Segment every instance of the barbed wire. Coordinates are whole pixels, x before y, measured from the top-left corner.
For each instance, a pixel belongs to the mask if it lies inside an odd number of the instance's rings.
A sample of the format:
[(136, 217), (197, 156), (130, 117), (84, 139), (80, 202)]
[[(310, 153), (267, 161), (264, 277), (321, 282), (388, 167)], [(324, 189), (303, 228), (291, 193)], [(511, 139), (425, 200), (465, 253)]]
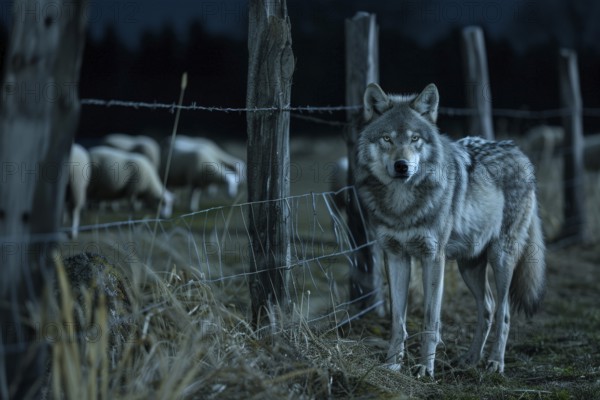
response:
[[(308, 204), (314, 204), (314, 196), (332, 196), (342, 192), (335, 192), (326, 192), (295, 195), (280, 199), (241, 203), (229, 206), (213, 207), (166, 220), (148, 219), (101, 223), (93, 225), (81, 226), (80, 231), (99, 231), (110, 232), (125, 228), (151, 224), (155, 222), (177, 226), (177, 221), (185, 221), (185, 227), (181, 228), (189, 234), (189, 241), (186, 245), (205, 245), (208, 240), (214, 240), (211, 254), (217, 261), (206, 262), (208, 251), (204, 248), (202, 256), (188, 258), (188, 265), (199, 271), (207, 271), (207, 276), (196, 281), (201, 283), (214, 284), (234, 280), (245, 280), (251, 275), (263, 273), (265, 269), (224, 274), (222, 266), (228, 264), (221, 258), (227, 256), (227, 251), (219, 241), (219, 235), (211, 236), (215, 231), (216, 221), (206, 222), (210, 213), (220, 212), (224, 213), (233, 207), (237, 209), (271, 201), (278, 201), (287, 203), (305, 198)], [(305, 270), (312, 275), (310, 264), (314, 264), (322, 270), (321, 261), (338, 257), (344, 258), (364, 247), (373, 245), (373, 240), (361, 245), (335, 247), (326, 252), (313, 249), (317, 231), (320, 221), (311, 213), (315, 222), (312, 229), (307, 229), (313, 240), (303, 240), (299, 232), (295, 232), (293, 241), (298, 242), (299, 250), (295, 252), (296, 257), (287, 264), (276, 268), (292, 271)], [(227, 108), (199, 106), (194, 103), (187, 106), (181, 106), (182, 110), (234, 113), (232, 112), (266, 112), (289, 111), (293, 117), (306, 120), (310, 122), (326, 124), (333, 126), (345, 126), (347, 122), (328, 120), (301, 113), (330, 113), (351, 110), (361, 110), (361, 106), (294, 107), (288, 106), (281, 109), (273, 107), (251, 109), (247, 108)], [(374, 292), (368, 292), (359, 298), (344, 302), (331, 301), (333, 312), (316, 313), (316, 317), (308, 318), (308, 323), (315, 323), (322, 320), (336, 317), (337, 313), (347, 310), (348, 315), (340, 320), (330, 329), (335, 330), (353, 321), (382, 304), (378, 302), (354, 314), (350, 314), (350, 305), (357, 304), (366, 298), (373, 296)], [(84, 99), (81, 104), (94, 106), (143, 108), (155, 110), (163, 109), (174, 112), (180, 107), (176, 104), (169, 104), (90, 99)], [(494, 111), (494, 115), (518, 118), (542, 119), (568, 115), (572, 110), (562, 109), (540, 111), (506, 110), (500, 109)], [(38, 235), (26, 238), (28, 242), (59, 241), (69, 229), (65, 227), (61, 232)], [(230, 228), (226, 225), (218, 228), (224, 231), (220, 236), (236, 236), (229, 241), (244, 240), (249, 233), (247, 229)], [(5, 354), (20, 351), (35, 342), (29, 340), (2, 347)], [(439, 111), (451, 115), (473, 115), (474, 109), (443, 108)], [(147, 309), (143, 309), (138, 312), (120, 316), (120, 320), (112, 321), (113, 325), (121, 320), (143, 316)], [(600, 117), (600, 109), (583, 109), (584, 116)], [(86, 339), (87, 332), (83, 331), (74, 334), (81, 339)], [(236, 252), (241, 253), (245, 252), (246, 248), (233, 246)], [(194, 216), (199, 221), (204, 217), (204, 223), (194, 226)], [(2, 238), (5, 243), (7, 239), (22, 240), (22, 236)], [(215, 277), (210, 276), (210, 268), (217, 268)], [(160, 307), (163, 303), (156, 303), (150, 307)], [(301, 211), (300, 206), (295, 205), (295, 211)], [(334, 279), (325, 274), (326, 280)], [(354, 186), (348, 189), (354, 191)], [(204, 232), (208, 227), (210, 232)]]
[(319, 124), (327, 125), (335, 127), (344, 127), (350, 125), (350, 123), (342, 121), (330, 120), (311, 116), (300, 114), (291, 113), (290, 116), (294, 118), (307, 121)]
[[(518, 119), (543, 119), (563, 117), (570, 115), (575, 111), (571, 108), (560, 108), (544, 110), (522, 110), (514, 109), (492, 108), (492, 115), (496, 117), (504, 117)], [(479, 112), (475, 109), (465, 108), (439, 107), (439, 113), (450, 116), (470, 116), (475, 115)], [(600, 117), (600, 109), (596, 108), (583, 108), (581, 111), (583, 117)]]
[[(180, 105), (176, 103), (146, 102), (114, 99), (110, 100), (88, 98), (80, 100), (83, 106), (119, 107), (155, 110), (166, 110), (173, 113), (179, 109), (183, 111), (196, 111), (229, 113), (290, 112), (292, 117), (314, 123), (338, 127), (344, 127), (351, 124), (347, 121), (333, 120), (304, 115), (304, 113), (332, 114), (336, 112), (347, 111), (358, 111), (362, 109), (363, 105), (315, 106), (295, 106), (287, 105), (282, 108), (276, 106), (251, 108), (245, 107), (233, 107), (203, 106), (193, 102), (187, 105)], [(558, 118), (567, 116), (573, 113), (573, 108), (560, 108), (544, 110), (526, 110), (493, 108), (492, 116), (516, 119), (542, 120), (552, 118)], [(451, 117), (467, 117), (475, 115), (480, 111), (472, 108), (446, 107), (439, 107), (439, 113)], [(581, 112), (583, 117), (600, 118), (600, 108), (582, 108)]]
[[(559, 117), (567, 115), (573, 111), (565, 108), (536, 111), (509, 109), (500, 109), (496, 108), (491, 110), (493, 116), (500, 117), (505, 117), (519, 119), (544, 119), (552, 117)], [(438, 113), (453, 117), (456, 116), (465, 117), (479, 114), (478, 110), (469, 108), (440, 107)]]
[(248, 108), (249, 107), (231, 107), (203, 106), (193, 102), (187, 105), (179, 105), (175, 103), (142, 102), (119, 100), (87, 99), (83, 99), (79, 102), (84, 105), (111, 107), (124, 107), (138, 109), (149, 109), (154, 110), (165, 109), (174, 112), (178, 109), (185, 111), (195, 111), (218, 112), (231, 113), (254, 112), (298, 112), (321, 113), (328, 113), (352, 110), (360, 110), (363, 105), (347, 106), (321, 106), (317, 107), (309, 106), (293, 106), (287, 105), (282, 108), (277, 106)]

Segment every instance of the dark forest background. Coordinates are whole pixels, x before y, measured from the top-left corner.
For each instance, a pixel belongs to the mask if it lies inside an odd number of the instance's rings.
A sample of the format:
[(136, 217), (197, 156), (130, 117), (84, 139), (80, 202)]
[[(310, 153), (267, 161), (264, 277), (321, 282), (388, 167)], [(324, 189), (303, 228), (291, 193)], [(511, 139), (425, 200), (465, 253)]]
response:
[[(183, 30), (167, 22), (159, 29), (144, 31), (135, 47), (125, 44), (115, 25), (108, 25), (101, 36), (89, 35), (86, 44), (80, 82), (80, 97), (170, 103), (178, 99), (181, 75), (186, 70), (190, 79), (183, 103), (195, 102), (199, 105), (226, 107), (244, 107), (247, 75), (247, 44), (244, 38), (206, 30), (202, 19), (198, 18)], [(393, 15), (380, 15), (380, 83), (386, 91), (401, 93), (417, 92), (430, 82), (435, 82), (440, 90), (442, 107), (465, 107), (465, 91), (462, 67), (460, 27), (456, 26), (441, 38), (425, 44), (393, 23)], [(311, 13), (303, 6), (289, 6), (292, 28), (293, 50), (297, 61), (292, 92), (292, 105), (326, 106), (344, 104), (344, 19), (353, 16), (357, 10), (347, 6), (339, 13), (331, 5), (311, 2)], [(559, 108), (557, 62), (561, 39), (559, 35), (549, 35), (547, 39), (528, 46), (525, 51), (515, 45), (515, 36), (501, 38), (485, 35), (494, 108), (541, 110)], [(82, 139), (98, 137), (110, 132), (141, 133), (162, 136), (170, 134), (174, 116), (166, 110), (153, 111), (114, 107), (83, 106), (78, 137)], [(180, 132), (224, 138), (245, 138), (245, 114), (188, 111), (182, 114)], [(570, 43), (578, 53), (582, 92), (585, 107), (600, 107), (600, 52), (588, 42), (576, 39)], [(292, 134), (330, 133), (339, 134), (338, 129), (292, 119)], [(501, 126), (515, 133), (540, 122), (559, 123), (559, 119), (546, 121), (504, 120)], [(464, 125), (462, 119), (441, 116), (440, 123), (443, 130), (459, 135)], [(3, 58), (8, 36), (6, 26), (0, 26), (0, 65)], [(584, 123), (586, 132), (600, 130), (600, 118), (587, 118)], [(322, 117), (337, 120), (344, 119), (345, 113), (336, 113)], [(577, 15), (573, 15), (571, 25), (577, 26)]]

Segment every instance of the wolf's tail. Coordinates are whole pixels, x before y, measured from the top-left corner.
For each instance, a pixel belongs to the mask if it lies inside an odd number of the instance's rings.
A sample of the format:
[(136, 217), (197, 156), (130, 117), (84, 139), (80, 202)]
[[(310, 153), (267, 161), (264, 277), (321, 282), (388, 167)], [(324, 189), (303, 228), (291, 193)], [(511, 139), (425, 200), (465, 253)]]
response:
[(528, 239), (515, 268), (511, 282), (510, 289), (510, 294), (511, 304), (517, 312), (522, 310), (528, 317), (536, 312), (539, 307), (545, 292), (546, 281), (545, 266), (545, 246), (541, 227), (541, 223), (538, 215), (536, 199), (534, 197), (533, 215), (528, 230)]

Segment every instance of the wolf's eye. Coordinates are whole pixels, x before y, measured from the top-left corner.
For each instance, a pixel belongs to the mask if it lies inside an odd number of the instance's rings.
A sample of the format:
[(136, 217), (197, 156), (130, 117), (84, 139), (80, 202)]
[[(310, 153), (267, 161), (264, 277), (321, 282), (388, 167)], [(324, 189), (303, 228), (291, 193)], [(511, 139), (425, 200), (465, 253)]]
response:
[(421, 137), (417, 134), (414, 134), (411, 138), (412, 141), (415, 142), (419, 140), (420, 138)]
[(384, 135), (383, 138), (384, 141), (387, 142), (391, 142), (391, 140), (390, 136), (386, 135)]

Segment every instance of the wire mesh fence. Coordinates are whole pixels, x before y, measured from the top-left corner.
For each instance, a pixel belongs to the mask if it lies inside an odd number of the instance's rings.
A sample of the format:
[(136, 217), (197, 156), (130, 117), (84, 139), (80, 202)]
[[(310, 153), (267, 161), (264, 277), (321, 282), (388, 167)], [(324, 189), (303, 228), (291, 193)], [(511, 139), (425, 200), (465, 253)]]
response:
[[(241, 203), (207, 208), (197, 212), (185, 213), (169, 219), (138, 218), (142, 214), (119, 211), (88, 210), (78, 240), (67, 239), (68, 229), (46, 235), (35, 235), (33, 242), (60, 241), (59, 259), (68, 260), (81, 254), (101, 254), (109, 264), (124, 272), (128, 284), (129, 298), (138, 305), (124, 310), (107, 309), (117, 314), (108, 318), (108, 325), (97, 324), (96, 319), (82, 317), (74, 322), (67, 319), (48, 322), (36, 322), (34, 332), (23, 336), (23, 340), (2, 348), (5, 353), (15, 352), (25, 347), (35, 349), (37, 344), (48, 343), (54, 348), (68, 339), (86, 343), (97, 343), (103, 337), (99, 332), (112, 331), (123, 324), (134, 327), (135, 335), (126, 342), (126, 346), (158, 346), (158, 342), (175, 334), (168, 329), (179, 329), (187, 333), (192, 332), (205, 342), (225, 328), (203, 314), (225, 307), (228, 315), (236, 315), (237, 329), (248, 324), (250, 297), (248, 282), (250, 275), (262, 272), (248, 272), (254, 256), (264, 249), (249, 246), (251, 218), (259, 218), (257, 203)], [(337, 192), (308, 192), (272, 201), (289, 210), (291, 226), (291, 257), (288, 264), (279, 266), (288, 272), (288, 298), (292, 311), (288, 326), (298, 330), (309, 325), (312, 332), (336, 332), (338, 328), (370, 311), (376, 304), (366, 310), (356, 310), (349, 298), (349, 276), (358, 247), (354, 242), (346, 221), (345, 211), (339, 208), (338, 196), (357, 196), (354, 187), (346, 187)], [(538, 176), (542, 217), (546, 226), (560, 225), (560, 197), (555, 194), (560, 191), (560, 149), (547, 160)], [(126, 350), (112, 346), (112, 370), (117, 369)], [(5, 251), (20, 251), (14, 238), (3, 238)], [(185, 317), (198, 326), (181, 328), (176, 321)], [(324, 169), (326, 160), (320, 160), (320, 174), (329, 175), (329, 169)], [(591, 173), (587, 180), (591, 189), (598, 176)], [(2, 335), (11, 335), (10, 327), (4, 325)], [(169, 357), (181, 350), (173, 348)], [(593, 211), (593, 199), (588, 207)], [(283, 332), (282, 324), (275, 328)], [(154, 287), (148, 293), (145, 287)]]

